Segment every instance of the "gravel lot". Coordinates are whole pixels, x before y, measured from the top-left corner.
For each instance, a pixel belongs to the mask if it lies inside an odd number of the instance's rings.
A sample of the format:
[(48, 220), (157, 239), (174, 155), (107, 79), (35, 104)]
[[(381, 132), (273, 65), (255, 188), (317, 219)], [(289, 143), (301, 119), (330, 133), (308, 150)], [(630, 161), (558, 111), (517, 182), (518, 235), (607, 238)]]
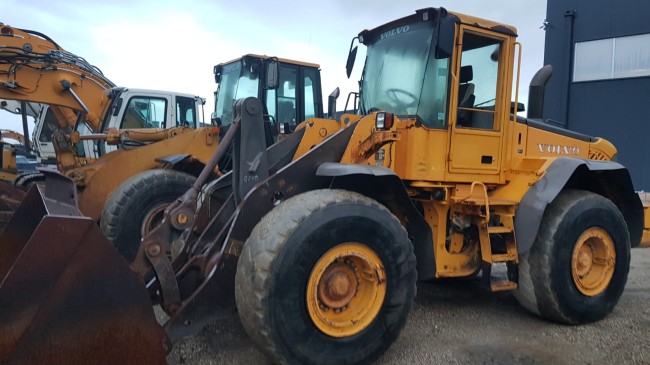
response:
[[(472, 280), (452, 280), (430, 283), (420, 283), (414, 307), (404, 331), (396, 342), (376, 364), (543, 364), (650, 364), (650, 249), (633, 249), (630, 274), (626, 289), (618, 305), (612, 314), (600, 322), (581, 326), (569, 326), (550, 323), (533, 316), (519, 306), (509, 293), (490, 293)], [(240, 324), (237, 315), (233, 315), (206, 328), (195, 337), (178, 343), (168, 358), (170, 364), (270, 364), (263, 355), (254, 348)]]

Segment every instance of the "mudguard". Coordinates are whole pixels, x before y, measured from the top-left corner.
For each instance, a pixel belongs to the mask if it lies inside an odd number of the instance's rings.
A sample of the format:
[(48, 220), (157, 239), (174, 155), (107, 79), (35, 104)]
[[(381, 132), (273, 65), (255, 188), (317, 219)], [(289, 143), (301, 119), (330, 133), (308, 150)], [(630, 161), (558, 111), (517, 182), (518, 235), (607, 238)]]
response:
[(643, 207), (639, 197), (634, 190), (628, 170), (619, 163), (607, 161), (597, 161), (563, 157), (555, 160), (546, 171), (544, 177), (529, 189), (522, 199), (516, 211), (514, 225), (520, 254), (526, 253), (532, 246), (535, 240), (545, 209), (564, 188), (588, 190), (599, 194), (609, 199), (619, 208), (627, 223), (632, 247), (638, 246), (640, 242), (643, 228)]
[(331, 184), (331, 188), (339, 188), (358, 192), (376, 200), (385, 206), (399, 217), (405, 217), (407, 228), (413, 241), (414, 250), (417, 260), (418, 280), (427, 280), (435, 278), (436, 268), (433, 247), (433, 235), (430, 227), (424, 218), (413, 204), (407, 193), (402, 180), (397, 176), (393, 170), (384, 167), (372, 165), (344, 164), (327, 162), (320, 165), (316, 172), (317, 176), (326, 176), (334, 178)]

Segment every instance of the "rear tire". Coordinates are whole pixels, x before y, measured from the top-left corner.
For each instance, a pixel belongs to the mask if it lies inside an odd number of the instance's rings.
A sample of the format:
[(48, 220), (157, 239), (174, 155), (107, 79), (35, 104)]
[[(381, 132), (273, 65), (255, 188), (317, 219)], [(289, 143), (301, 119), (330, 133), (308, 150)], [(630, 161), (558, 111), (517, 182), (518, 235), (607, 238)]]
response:
[(536, 240), (530, 251), (520, 256), (519, 288), (514, 294), (520, 304), (533, 313), (549, 320), (569, 324), (580, 324), (600, 320), (610, 313), (618, 302), (627, 280), (630, 262), (630, 241), (626, 223), (621, 213), (611, 201), (597, 194), (580, 190), (568, 190), (560, 193), (547, 208), (543, 216)]
[(179, 171), (156, 169), (143, 172), (130, 178), (120, 185), (111, 195), (105, 204), (101, 216), (100, 227), (105, 236), (111, 241), (123, 257), (129, 262), (134, 261), (142, 236), (161, 223), (164, 212), (164, 209), (177, 198), (184, 194), (193, 184), (195, 180), (194, 176)]
[(412, 245), (405, 230), (396, 217), (375, 201), (357, 193), (340, 190), (316, 190), (296, 196), (282, 203), (267, 214), (256, 226), (246, 242), (237, 267), (235, 293), (240, 319), (249, 336), (274, 362), (284, 364), (328, 364), (369, 363), (381, 356), (397, 337), (405, 323), (416, 291), (416, 263)]

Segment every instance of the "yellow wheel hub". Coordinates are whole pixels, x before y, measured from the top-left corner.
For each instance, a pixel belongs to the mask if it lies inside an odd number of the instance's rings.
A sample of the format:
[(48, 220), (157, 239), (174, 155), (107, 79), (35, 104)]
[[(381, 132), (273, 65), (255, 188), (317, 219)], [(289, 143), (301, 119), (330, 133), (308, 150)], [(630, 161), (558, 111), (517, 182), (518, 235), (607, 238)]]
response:
[(336, 246), (325, 253), (314, 266), (310, 275), (306, 292), (308, 311), (312, 321), (320, 331), (332, 337), (347, 337), (357, 334), (369, 326), (378, 314), (382, 306), (386, 293), (386, 275), (382, 262), (376, 253), (368, 247), (359, 243), (344, 243)]
[(593, 227), (584, 232), (578, 239), (573, 251), (571, 266), (573, 279), (578, 290), (583, 294), (587, 296), (597, 296), (606, 290), (613, 276), (616, 256), (614, 243), (611, 237), (603, 228)]

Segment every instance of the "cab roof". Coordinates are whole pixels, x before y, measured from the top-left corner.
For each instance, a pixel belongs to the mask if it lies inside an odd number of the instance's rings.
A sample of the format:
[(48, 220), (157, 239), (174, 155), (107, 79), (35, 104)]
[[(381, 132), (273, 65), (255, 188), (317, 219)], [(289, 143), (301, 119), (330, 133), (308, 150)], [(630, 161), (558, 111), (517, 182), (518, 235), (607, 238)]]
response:
[(218, 64), (223, 66), (224, 65), (239, 61), (246, 57), (250, 57), (259, 59), (264, 60), (271, 58), (276, 58), (280, 63), (291, 64), (319, 69), (320, 69), (320, 65), (318, 64), (289, 59), (263, 55), (249, 53), (237, 58)]

